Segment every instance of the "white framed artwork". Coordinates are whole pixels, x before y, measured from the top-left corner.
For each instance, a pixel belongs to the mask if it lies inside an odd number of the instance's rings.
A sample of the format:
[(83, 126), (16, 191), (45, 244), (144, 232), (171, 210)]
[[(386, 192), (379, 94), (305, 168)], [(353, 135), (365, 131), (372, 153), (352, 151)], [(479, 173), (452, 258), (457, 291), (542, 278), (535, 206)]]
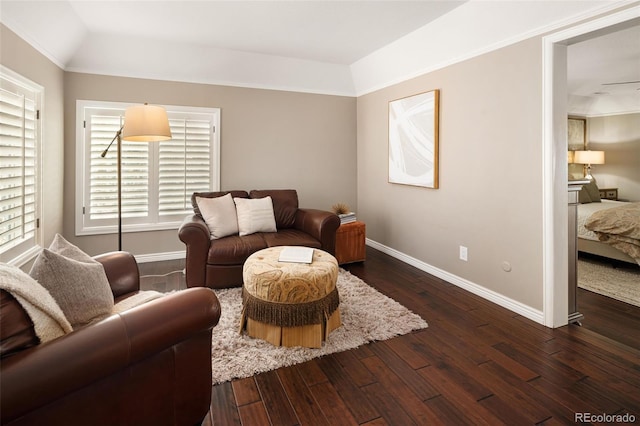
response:
[(389, 102), (389, 183), (412, 185), (429, 188), (438, 188), (438, 144), (439, 122), (439, 90), (433, 90)]

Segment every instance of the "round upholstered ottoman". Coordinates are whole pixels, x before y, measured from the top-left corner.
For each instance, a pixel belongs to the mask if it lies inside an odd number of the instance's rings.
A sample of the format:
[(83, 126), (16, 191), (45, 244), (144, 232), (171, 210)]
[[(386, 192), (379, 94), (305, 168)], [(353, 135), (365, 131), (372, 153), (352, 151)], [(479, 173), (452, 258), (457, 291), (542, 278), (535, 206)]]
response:
[(319, 348), (330, 333), (341, 325), (339, 309), (339, 298), (336, 283), (338, 272), (338, 264), (336, 259), (328, 253), (318, 249), (313, 249), (312, 263), (279, 262), (281, 251), (286, 247), (273, 247), (258, 251), (250, 256), (246, 261), (243, 268), (243, 307), (240, 332), (245, 331), (249, 336), (262, 339), (278, 346), (299, 346)]

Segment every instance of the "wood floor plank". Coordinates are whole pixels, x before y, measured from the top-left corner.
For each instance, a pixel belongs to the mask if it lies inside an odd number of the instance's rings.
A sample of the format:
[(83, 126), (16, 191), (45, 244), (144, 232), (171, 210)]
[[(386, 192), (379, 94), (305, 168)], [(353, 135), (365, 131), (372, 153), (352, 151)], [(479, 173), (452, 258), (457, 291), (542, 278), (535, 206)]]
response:
[(329, 423), (308, 387), (303, 379), (298, 373), (297, 369), (292, 367), (285, 367), (277, 370), (282, 386), (292, 406), (301, 425), (329, 426)]
[(268, 415), (273, 425), (286, 426), (292, 426), (300, 423), (286, 393), (282, 386), (278, 376), (277, 371), (269, 371), (255, 376), (256, 383)]
[(377, 418), (381, 416), (376, 407), (369, 400), (364, 393), (361, 388), (356, 385), (334, 357), (324, 357), (318, 360), (319, 365), (346, 405), (358, 423), (363, 423)]
[(571, 349), (566, 349), (553, 355), (554, 358), (581, 371), (590, 376), (599, 380), (606, 381), (613, 377), (620, 377), (620, 382), (611, 384), (621, 392), (626, 393), (640, 389), (640, 377), (632, 374), (628, 374), (627, 370), (609, 362), (597, 356), (586, 358), (580, 353)]
[(391, 339), (385, 343), (409, 365), (409, 366), (415, 370), (429, 365), (429, 360), (424, 355), (426, 348), (414, 335), (425, 332), (425, 330), (419, 330), (419, 331), (409, 334), (402, 338)]
[(267, 412), (264, 405), (262, 401), (256, 402), (241, 406), (238, 407), (239, 415), (243, 426), (264, 426), (272, 424), (269, 419)]
[[(556, 404), (551, 407), (559, 412), (553, 417), (556, 419), (569, 422), (573, 424), (576, 412), (597, 412), (597, 406), (590, 401), (590, 399), (581, 398), (576, 394), (564, 387), (555, 384), (542, 377), (527, 382), (527, 384), (538, 391), (535, 395), (545, 395), (554, 400)], [(543, 404), (542, 400), (540, 403)]]
[(394, 425), (417, 426), (428, 423), (416, 423), (403, 409), (398, 403), (398, 402), (382, 384), (378, 383), (373, 383), (362, 388), (363, 393), (367, 396), (368, 400), (374, 405), (388, 424)]
[[(415, 374), (415, 369), (405, 362), (405, 360), (388, 345), (389, 341), (385, 341), (371, 347), (372, 351), (382, 363), (404, 383), (420, 400), (424, 401), (439, 395), (439, 392), (420, 376)], [(368, 358), (362, 362), (366, 365), (370, 365)]]
[(480, 365), (479, 368), (492, 377), (497, 379), (492, 382), (491, 387), (495, 394), (511, 406), (517, 407), (520, 414), (528, 418), (532, 424), (537, 424), (556, 415), (564, 413), (561, 407), (557, 407), (554, 401), (541, 395), (525, 381), (515, 376), (495, 362), (491, 361)]
[(586, 376), (581, 372), (542, 353), (521, 345), (515, 345), (508, 343), (501, 343), (493, 346), (498, 350), (536, 373), (562, 385), (570, 385)]
[(241, 424), (234, 395), (232, 386), (230, 382), (225, 383), (214, 386), (212, 390), (211, 416), (213, 425), (239, 425)]
[(433, 365), (416, 370), (423, 378), (429, 382), (439, 391), (441, 395), (461, 412), (468, 421), (464, 424), (485, 425), (495, 425), (503, 423), (497, 416), (485, 407), (480, 404), (482, 400), (492, 396), (491, 393), (480, 399), (473, 395), (465, 385), (449, 375), (449, 371), (445, 368), (439, 368)]
[(425, 405), (432, 411), (433, 411), (438, 419), (438, 424), (455, 426), (462, 425), (472, 424), (469, 418), (467, 418), (463, 412), (446, 398), (441, 395), (425, 400)]
[(310, 361), (303, 363), (298, 366), (298, 370), (300, 375), (304, 379), (307, 386), (311, 386), (322, 383), (328, 382), (328, 378), (326, 376), (320, 368), (315, 360), (310, 360)]
[(503, 424), (510, 425), (517, 425), (534, 424), (531, 419), (523, 415), (518, 407), (504, 400), (499, 395), (491, 395), (491, 396), (480, 401), (479, 402), (480, 405), (486, 408), (498, 417)]
[(234, 392), (236, 403), (239, 407), (240, 406), (253, 403), (259, 401), (261, 401), (261, 397), (256, 385), (255, 380), (253, 377), (243, 379), (239, 379), (231, 382), (232, 387)]
[(412, 388), (405, 383), (392, 369), (390, 369), (382, 359), (376, 356), (365, 359), (363, 362), (367, 367), (377, 378), (379, 383), (387, 392), (391, 394), (396, 405), (404, 411), (418, 425), (432, 424), (438, 420), (437, 416), (427, 405), (423, 404), (422, 395), (417, 395)]
[(636, 373), (640, 372), (640, 350), (599, 334), (593, 330), (582, 327), (572, 325), (558, 329), (555, 334), (556, 338), (561, 339), (569, 346), (573, 349), (581, 353), (587, 352), (618, 366), (631, 373)]
[(335, 358), (342, 367), (344, 371), (348, 374), (356, 386), (360, 387), (376, 382), (375, 378), (369, 370), (362, 364), (361, 359), (357, 358), (352, 351), (347, 351), (333, 355)]
[(310, 387), (310, 390), (322, 411), (329, 424), (334, 425), (345, 425), (343, 426), (357, 425), (358, 423), (338, 393), (335, 387), (327, 382), (322, 382)]
[[(445, 383), (452, 381), (456, 383), (458, 387), (462, 389), (477, 401), (492, 395), (493, 391), (485, 385), (489, 378), (477, 375), (478, 365), (465, 357), (463, 352), (458, 352), (450, 351), (436, 340), (428, 341), (427, 336), (423, 336), (426, 345), (429, 349), (429, 355), (431, 358), (431, 363), (436, 369), (431, 371), (446, 373), (448, 381), (440, 380)], [(441, 392), (443, 390), (438, 388)]]

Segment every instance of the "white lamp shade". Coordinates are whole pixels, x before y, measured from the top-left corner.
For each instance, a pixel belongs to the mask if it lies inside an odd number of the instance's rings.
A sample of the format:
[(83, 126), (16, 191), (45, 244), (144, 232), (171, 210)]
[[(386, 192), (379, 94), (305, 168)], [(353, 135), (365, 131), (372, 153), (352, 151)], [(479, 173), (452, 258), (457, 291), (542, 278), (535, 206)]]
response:
[(604, 151), (574, 151), (574, 162), (580, 164), (605, 164), (605, 155)]
[(145, 104), (128, 107), (125, 112), (124, 126), (122, 132), (122, 139), (128, 141), (149, 142), (153, 142), (171, 139), (172, 136), (166, 111), (163, 107)]

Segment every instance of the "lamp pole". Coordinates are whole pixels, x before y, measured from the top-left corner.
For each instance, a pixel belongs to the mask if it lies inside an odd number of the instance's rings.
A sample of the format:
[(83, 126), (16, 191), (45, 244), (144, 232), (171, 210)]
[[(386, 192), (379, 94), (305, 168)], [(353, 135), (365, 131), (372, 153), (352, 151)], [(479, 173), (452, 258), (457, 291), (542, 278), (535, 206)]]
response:
[(117, 139), (117, 146), (118, 150), (117, 159), (117, 186), (118, 208), (118, 250), (122, 252), (122, 139), (127, 141), (148, 142), (157, 142), (172, 139), (169, 120), (165, 108), (158, 106), (151, 106), (146, 103), (144, 105), (128, 107), (125, 111), (124, 123), (120, 128), (105, 150), (102, 152), (101, 157), (105, 157), (113, 142)]
[(113, 142), (117, 140), (117, 189), (118, 211), (118, 251), (122, 251), (122, 203), (121, 192), (122, 164), (121, 166), (122, 155), (121, 157), (122, 147), (121, 136), (124, 125), (123, 124), (105, 150), (101, 153), (101, 157), (104, 158), (108, 152)]

